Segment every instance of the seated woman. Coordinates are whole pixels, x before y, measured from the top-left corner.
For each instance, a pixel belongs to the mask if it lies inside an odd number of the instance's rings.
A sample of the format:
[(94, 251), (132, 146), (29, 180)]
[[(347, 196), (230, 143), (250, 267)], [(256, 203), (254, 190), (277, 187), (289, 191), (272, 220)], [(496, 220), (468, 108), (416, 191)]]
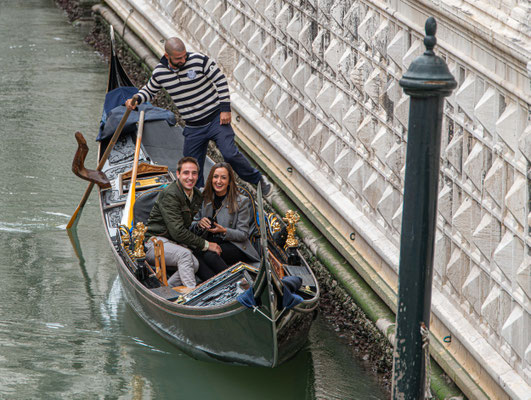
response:
[(216, 271), (209, 267), (213, 262), (204, 262), (203, 257), (198, 257), (200, 266), (197, 274), (201, 279), (205, 280), (238, 261), (251, 262), (259, 261), (259, 256), (256, 250), (249, 241), (249, 224), (250, 220), (249, 199), (238, 193), (233, 170), (228, 162), (216, 163), (211, 169), (203, 193), (203, 203), (201, 208), (194, 218), (191, 229), (197, 234), (203, 236), (206, 240), (218, 243), (222, 250), (221, 257), (225, 265), (221, 266)]

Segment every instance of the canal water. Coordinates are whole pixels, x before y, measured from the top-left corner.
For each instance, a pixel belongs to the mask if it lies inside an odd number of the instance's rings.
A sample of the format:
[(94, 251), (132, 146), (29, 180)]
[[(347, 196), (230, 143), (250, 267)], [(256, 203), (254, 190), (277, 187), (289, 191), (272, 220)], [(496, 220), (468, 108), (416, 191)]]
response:
[(0, 296), (0, 399), (83, 399), (87, 398), (166, 399), (384, 399), (384, 395), (373, 378), (350, 356), (350, 352), (319, 318), (313, 326), (308, 346), (293, 359), (277, 369), (238, 367), (196, 361), (183, 354), (147, 327), (126, 304), (100, 220), (96, 196), (91, 197), (83, 212), (77, 232), (80, 239), (80, 251), (74, 250), (65, 228), (87, 185), (71, 174), (71, 161), (76, 148), (74, 133), (81, 130), (91, 147), (86, 165), (95, 165), (95, 135), (97, 131), (106, 83), (107, 65), (83, 40), (82, 32), (70, 24), (52, 0), (0, 0)]

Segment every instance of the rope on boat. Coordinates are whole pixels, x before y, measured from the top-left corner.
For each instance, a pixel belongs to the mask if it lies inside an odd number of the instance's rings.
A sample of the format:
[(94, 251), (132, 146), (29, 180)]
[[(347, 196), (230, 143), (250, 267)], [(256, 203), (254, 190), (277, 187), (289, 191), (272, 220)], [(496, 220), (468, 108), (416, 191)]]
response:
[(422, 341), (422, 346), (424, 354), (425, 360), (425, 393), (424, 398), (428, 400), (433, 399), (434, 397), (431, 391), (431, 366), (429, 348), (429, 330), (422, 321), (420, 324), (420, 330)]
[(280, 318), (286, 309), (284, 308), (277, 316), (274, 320), (270, 318), (270, 317), (260, 310), (258, 306), (253, 306), (253, 313), (256, 312), (257, 312), (263, 316), (271, 322), (274, 323)]

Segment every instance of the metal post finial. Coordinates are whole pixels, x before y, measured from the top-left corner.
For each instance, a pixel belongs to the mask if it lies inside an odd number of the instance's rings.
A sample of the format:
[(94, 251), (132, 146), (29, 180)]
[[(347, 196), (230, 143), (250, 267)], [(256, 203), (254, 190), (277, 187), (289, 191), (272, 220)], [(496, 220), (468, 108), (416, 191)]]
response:
[(426, 21), (425, 25), (425, 29), (426, 35), (424, 39), (424, 43), (426, 47), (425, 55), (434, 55), (433, 49), (437, 42), (435, 35), (436, 34), (437, 26), (436, 21), (434, 17), (429, 17)]

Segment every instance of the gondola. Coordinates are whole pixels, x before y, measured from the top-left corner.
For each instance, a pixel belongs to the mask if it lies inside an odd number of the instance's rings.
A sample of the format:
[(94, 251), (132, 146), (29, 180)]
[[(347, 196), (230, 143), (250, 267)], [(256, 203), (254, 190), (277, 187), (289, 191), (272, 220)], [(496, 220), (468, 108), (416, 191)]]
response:
[[(138, 222), (145, 222), (158, 191), (166, 184), (175, 180), (175, 165), (182, 152), (182, 128), (170, 125), (166, 120), (146, 120), (142, 123), (142, 144), (139, 157), (135, 187), (134, 227), (132, 231), (122, 224), (133, 173), (136, 136), (139, 128), (125, 129), (109, 153), (97, 180), (90, 173), (88, 178), (98, 185), (99, 200), (104, 229), (114, 256), (125, 298), (137, 315), (161, 335), (184, 352), (197, 359), (245, 365), (275, 367), (291, 358), (305, 345), (311, 324), (315, 317), (320, 294), (317, 279), (297, 248), (297, 242), (293, 235), (298, 214), (292, 213), (283, 219), (264, 211), (260, 190), (255, 196), (243, 187), (239, 190), (251, 198), (252, 215), (256, 215), (255, 232), (252, 238), (261, 256), (261, 262), (253, 265), (240, 262), (199, 285), (192, 291), (185, 294), (165, 285), (163, 259), (159, 265), (149, 265), (143, 256), (142, 229)], [(108, 86), (101, 124), (109, 123), (109, 111), (121, 105), (127, 96), (119, 93), (135, 89), (121, 66), (115, 51), (114, 39), (111, 32), (111, 51)], [(109, 139), (99, 141), (99, 161), (109, 145)]]

